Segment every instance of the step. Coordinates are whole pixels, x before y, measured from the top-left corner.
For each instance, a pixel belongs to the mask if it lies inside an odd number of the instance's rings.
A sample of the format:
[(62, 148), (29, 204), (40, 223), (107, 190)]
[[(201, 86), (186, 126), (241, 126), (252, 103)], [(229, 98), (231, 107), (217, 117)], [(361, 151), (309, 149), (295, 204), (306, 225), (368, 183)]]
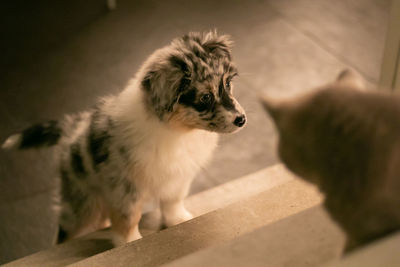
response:
[(199, 193), (188, 198), (185, 203), (186, 208), (196, 217), (204, 214), (227, 206), (240, 200), (270, 189), (278, 185), (293, 179), (296, 177), (286, 170), (283, 164), (277, 164), (272, 166), (234, 180), (224, 184)]
[(308, 266), (319, 266), (331, 260), (339, 258), (344, 244), (344, 235), (337, 225), (331, 220), (329, 216), (322, 207), (319, 205), (260, 228), (254, 231), (222, 244), (194, 253), (162, 266), (169, 267), (184, 267), (188, 266), (195, 267), (220, 267), (243, 266), (261, 267), (268, 266), (278, 267), (289, 266), (303, 267)]
[[(225, 207), (237, 201), (270, 189), (280, 184), (293, 179), (293, 176), (288, 172), (282, 164), (272, 166), (234, 180), (230, 182), (210, 189), (191, 196), (186, 199), (185, 205), (192, 213), (196, 217), (217, 209)], [(9, 263), (3, 266), (64, 266), (78, 261), (113, 248), (110, 241), (111, 237), (111, 233), (107, 230), (102, 230), (74, 240), (69, 241), (63, 244), (54, 246), (47, 250), (41, 251)], [(154, 226), (152, 227), (146, 222), (158, 215), (156, 211), (143, 216), (141, 224), (141, 232), (143, 236), (153, 233)]]
[(131, 266), (159, 266), (206, 248), (224, 243), (251, 232), (259, 228), (291, 216), (321, 203), (322, 197), (314, 187), (298, 179), (293, 179), (258, 194), (238, 201), (226, 207), (205, 214), (194, 219), (155, 234), (150, 235), (121, 247), (116, 248), (75, 263), (69, 266)]

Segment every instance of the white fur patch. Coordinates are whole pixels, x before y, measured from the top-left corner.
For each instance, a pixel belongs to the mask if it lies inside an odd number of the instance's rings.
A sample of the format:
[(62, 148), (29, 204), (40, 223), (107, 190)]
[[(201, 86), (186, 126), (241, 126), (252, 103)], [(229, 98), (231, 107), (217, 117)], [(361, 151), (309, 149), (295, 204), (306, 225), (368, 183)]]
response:
[(133, 82), (130, 87), (126, 88), (118, 100), (118, 105), (112, 105), (106, 113), (113, 114), (114, 119), (121, 122), (123, 121), (125, 126), (121, 131), (119, 135), (125, 142), (126, 147), (133, 148), (132, 152), (132, 159), (135, 163), (135, 167), (131, 176), (139, 192), (144, 196), (150, 196), (157, 199), (168, 198), (174, 198), (178, 195), (185, 195), (194, 176), (197, 172), (207, 161), (211, 156), (217, 144), (218, 138), (218, 134), (198, 129), (191, 130), (177, 129), (171, 126), (155, 117), (148, 116), (142, 101), (142, 93), (137, 86), (136, 82)]

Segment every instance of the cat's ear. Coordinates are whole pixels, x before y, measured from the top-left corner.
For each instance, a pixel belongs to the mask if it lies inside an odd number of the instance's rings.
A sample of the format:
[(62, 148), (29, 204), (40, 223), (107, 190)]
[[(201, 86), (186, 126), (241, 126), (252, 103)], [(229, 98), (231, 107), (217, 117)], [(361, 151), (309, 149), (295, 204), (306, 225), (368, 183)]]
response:
[(353, 70), (349, 69), (344, 69), (346, 70), (341, 71), (337, 78), (337, 83), (344, 86), (360, 90), (364, 90), (365, 88), (365, 83), (363, 79), (360, 74), (359, 74)]
[(273, 119), (276, 122), (274, 123), (278, 123), (280, 119), (281, 115), (283, 111), (282, 108), (283, 110), (282, 104), (280, 100), (274, 99), (265, 95), (261, 95), (260, 94), (259, 99), (262, 105), (267, 112)]

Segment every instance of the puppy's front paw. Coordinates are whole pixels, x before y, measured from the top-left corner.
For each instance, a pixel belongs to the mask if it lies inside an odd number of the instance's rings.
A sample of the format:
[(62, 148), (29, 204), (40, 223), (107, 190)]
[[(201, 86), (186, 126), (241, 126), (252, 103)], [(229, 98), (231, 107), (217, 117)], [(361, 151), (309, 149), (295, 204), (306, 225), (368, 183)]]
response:
[(125, 237), (122, 236), (118, 234), (114, 233), (112, 237), (112, 242), (114, 246), (114, 247), (118, 247), (123, 245), (126, 244), (126, 240)]
[(164, 222), (167, 227), (179, 224), (186, 221), (193, 219), (193, 215), (188, 211), (184, 208), (181, 209), (177, 210), (176, 210), (173, 212), (168, 214), (164, 214)]
[(162, 217), (160, 209), (156, 209), (150, 212), (143, 214), (142, 217), (140, 221), (140, 226), (142, 229), (155, 230), (153, 231), (160, 230), (162, 226)]
[(129, 236), (123, 236), (117, 233), (114, 233), (112, 237), (112, 242), (115, 247), (118, 247), (130, 242), (143, 238), (138, 230), (134, 230)]

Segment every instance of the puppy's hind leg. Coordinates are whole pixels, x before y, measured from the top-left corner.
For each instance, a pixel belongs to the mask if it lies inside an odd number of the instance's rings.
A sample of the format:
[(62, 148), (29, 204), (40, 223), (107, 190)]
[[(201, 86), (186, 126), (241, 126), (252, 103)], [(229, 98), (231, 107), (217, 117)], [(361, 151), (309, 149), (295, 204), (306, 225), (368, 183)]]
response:
[(97, 225), (98, 211), (92, 209), (88, 207), (85, 207), (80, 210), (74, 210), (73, 212), (68, 208), (63, 211), (60, 216), (59, 223), (59, 228), (58, 233), (57, 244), (82, 236), (86, 234), (97, 230), (96, 225)]

